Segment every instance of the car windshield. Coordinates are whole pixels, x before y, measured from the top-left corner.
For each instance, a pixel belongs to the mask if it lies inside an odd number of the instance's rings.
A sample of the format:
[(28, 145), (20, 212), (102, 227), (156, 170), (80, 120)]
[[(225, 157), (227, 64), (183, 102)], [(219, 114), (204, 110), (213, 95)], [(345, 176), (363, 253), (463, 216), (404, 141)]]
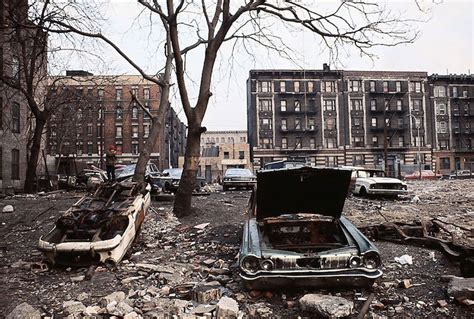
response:
[(359, 171), (358, 173), (358, 177), (364, 178), (373, 177), (385, 177), (384, 172), (382, 171)]
[(225, 174), (227, 176), (237, 176), (248, 177), (252, 177), (253, 175), (251, 171), (247, 169), (228, 169)]
[(134, 173), (136, 164), (131, 164), (117, 170), (116, 171), (116, 178), (120, 178), (119, 177), (132, 175)]
[(163, 172), (164, 175), (167, 175), (174, 178), (181, 178), (182, 173), (182, 169), (180, 168), (175, 168), (171, 169), (165, 169)]

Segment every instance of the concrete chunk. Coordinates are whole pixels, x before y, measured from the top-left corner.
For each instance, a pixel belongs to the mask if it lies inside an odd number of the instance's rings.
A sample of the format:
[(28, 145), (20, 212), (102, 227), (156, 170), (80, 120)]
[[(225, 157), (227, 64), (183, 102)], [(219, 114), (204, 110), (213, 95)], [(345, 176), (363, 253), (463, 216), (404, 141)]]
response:
[(300, 306), (303, 311), (314, 312), (319, 315), (325, 317), (339, 318), (340, 317), (346, 317), (350, 315), (354, 307), (353, 302), (341, 297), (318, 294), (305, 294), (299, 301)]
[(27, 303), (25, 302), (16, 306), (6, 317), (6, 319), (41, 319), (41, 317), (40, 312)]
[(239, 309), (238, 302), (233, 299), (225, 296), (221, 298), (217, 304), (217, 319), (233, 318), (237, 318), (238, 317)]

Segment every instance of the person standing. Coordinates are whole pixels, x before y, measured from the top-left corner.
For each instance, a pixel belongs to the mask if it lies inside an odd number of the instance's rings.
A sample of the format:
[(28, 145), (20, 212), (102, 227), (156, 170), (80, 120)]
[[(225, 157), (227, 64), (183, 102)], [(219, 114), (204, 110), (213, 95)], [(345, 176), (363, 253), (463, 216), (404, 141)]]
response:
[(116, 152), (115, 148), (112, 144), (109, 148), (108, 152), (106, 154), (106, 167), (107, 177), (110, 182), (114, 182), (115, 180), (115, 172), (116, 156)]

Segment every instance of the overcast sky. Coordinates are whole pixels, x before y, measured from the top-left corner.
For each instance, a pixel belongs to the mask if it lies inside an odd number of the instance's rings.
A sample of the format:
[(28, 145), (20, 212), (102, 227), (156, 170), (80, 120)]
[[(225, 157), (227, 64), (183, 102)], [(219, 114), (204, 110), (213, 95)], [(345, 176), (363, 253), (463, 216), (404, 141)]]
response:
[[(420, 36), (415, 43), (396, 47), (374, 48), (371, 52), (378, 56), (373, 59), (362, 57), (349, 47), (340, 57), (339, 65), (331, 65), (332, 68), (359, 70), (386, 70), (425, 71), (430, 74), (463, 73), (474, 72), (474, 50), (473, 35), (474, 1), (436, 0), (438, 1), (419, 0), (425, 12), (419, 12), (414, 0), (388, 1), (388, 7), (395, 12), (401, 12), (412, 18), (416, 18), (427, 22), (413, 24), (420, 32)], [(321, 69), (323, 63), (330, 62), (327, 50), (322, 50), (320, 39), (307, 32), (293, 31), (275, 25), (275, 30), (283, 39), (286, 45), (292, 48), (300, 55), (296, 63), (279, 57), (277, 53), (269, 53), (261, 48), (252, 47), (254, 55), (250, 56), (242, 49), (231, 56), (231, 45), (224, 46), (218, 60), (212, 88), (213, 96), (210, 101), (204, 124), (208, 130), (246, 129), (246, 81), (250, 69), (284, 68), (299, 69)], [(104, 33), (110, 37), (142, 67), (150, 74), (158, 72), (162, 66), (163, 61), (160, 55), (162, 51), (159, 45), (159, 40), (162, 33), (160, 25), (155, 25), (150, 36), (146, 17), (136, 20), (141, 8), (135, 1), (114, 1), (106, 7), (108, 21)], [(122, 59), (111, 51), (105, 49), (101, 54), (108, 60), (108, 72), (117, 74), (138, 73)], [(199, 52), (187, 58), (186, 64), (191, 80), (197, 81), (201, 66), (202, 56)], [(101, 72), (97, 65), (78, 62), (72, 62), (71, 67), (90, 70), (94, 73)], [(175, 87), (172, 102), (173, 107), (184, 117)], [(193, 98), (197, 84), (190, 83), (190, 90)], [(333, 5), (337, 1), (326, 1), (328, 6)]]

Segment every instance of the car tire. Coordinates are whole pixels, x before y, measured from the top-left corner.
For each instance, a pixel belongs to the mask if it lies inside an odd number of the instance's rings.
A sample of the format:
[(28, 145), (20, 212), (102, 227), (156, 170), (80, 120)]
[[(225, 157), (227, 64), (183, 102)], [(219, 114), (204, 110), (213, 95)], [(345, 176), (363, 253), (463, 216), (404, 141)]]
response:
[(227, 188), (229, 187), (224, 185), (223, 187), (223, 191), (228, 191), (229, 188)]
[(363, 196), (367, 196), (368, 194), (366, 188), (363, 186), (362, 186), (359, 191), (359, 195)]

